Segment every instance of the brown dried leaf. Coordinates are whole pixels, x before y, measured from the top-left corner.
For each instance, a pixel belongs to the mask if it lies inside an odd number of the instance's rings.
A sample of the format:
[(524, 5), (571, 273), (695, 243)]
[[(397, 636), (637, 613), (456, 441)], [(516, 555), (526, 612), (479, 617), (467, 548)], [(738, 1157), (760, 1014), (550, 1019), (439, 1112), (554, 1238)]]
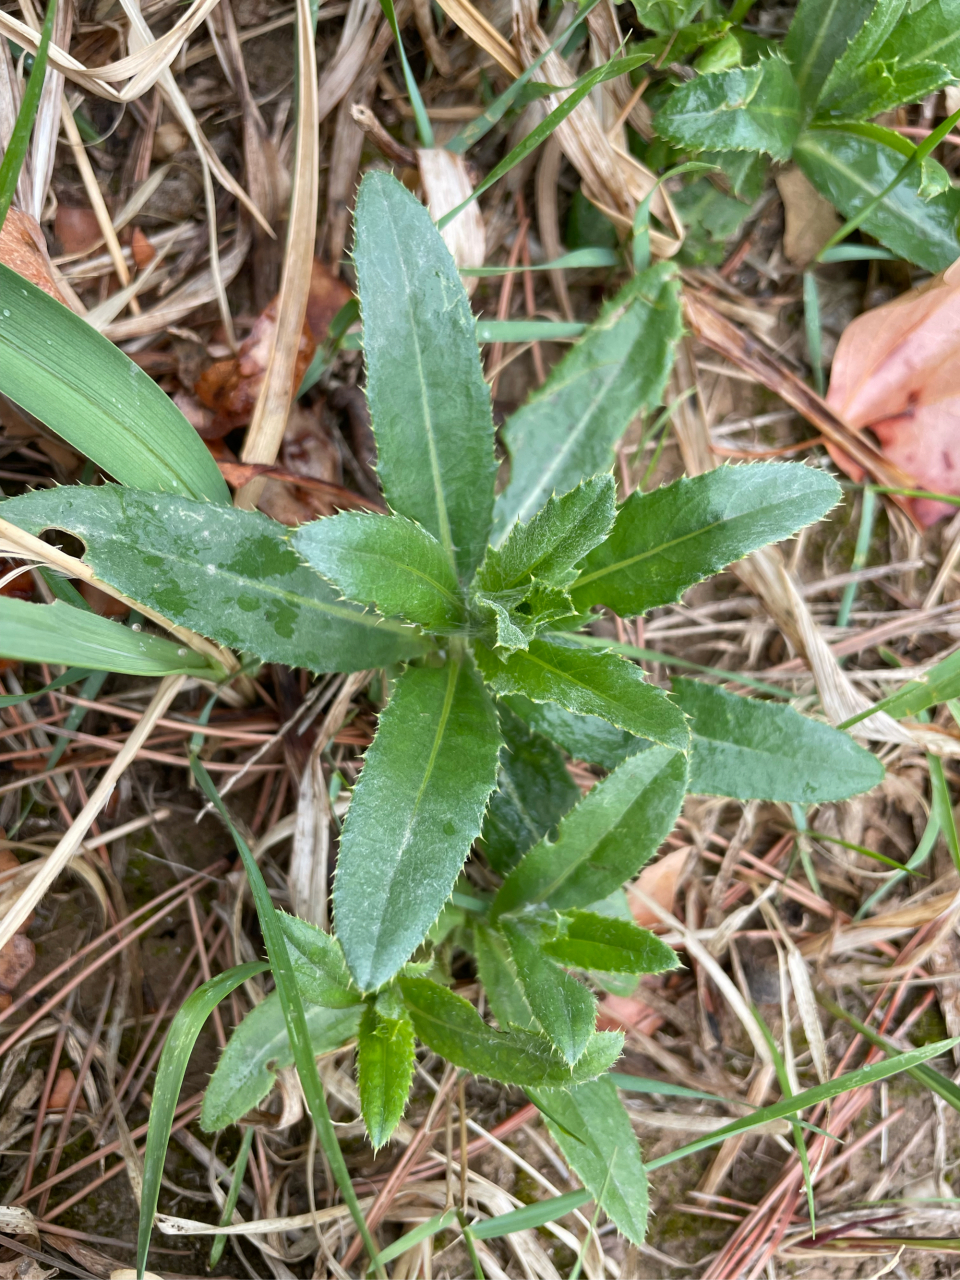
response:
[(794, 265), (805, 267), (811, 262), (842, 224), (834, 208), (816, 189), (798, 168), (792, 166), (776, 175), (776, 183), (784, 207), (785, 223), (783, 243), (785, 257)]
[(60, 302), (64, 300), (55, 282), (45, 240), (38, 223), (29, 215), (11, 207), (0, 229), (0, 262), (19, 274)]
[[(257, 319), (235, 358), (217, 362), (206, 369), (195, 385), (195, 392), (202, 404), (216, 412), (216, 418), (210, 428), (204, 431), (205, 438), (217, 438), (251, 421), (270, 357), (277, 324), (277, 298), (274, 298)], [(294, 369), (293, 386), (298, 386), (314, 354), (317, 344), (325, 339), (332, 319), (351, 295), (349, 288), (336, 278), (323, 263), (314, 259), (307, 310)]]
[(33, 942), (24, 933), (16, 933), (0, 951), (0, 990), (11, 993), (23, 978), (28, 974), (35, 964), (36, 954)]
[[(912, 487), (940, 493), (960, 494), (960, 394), (957, 389), (960, 372), (960, 266), (959, 262), (940, 275), (892, 301), (858, 316), (842, 334), (834, 360), (827, 402), (853, 429), (868, 428), (879, 441), (882, 453), (910, 478)], [(950, 505), (923, 499), (910, 500), (911, 515), (925, 527), (956, 510)], [(863, 470), (835, 445), (827, 444), (834, 461), (855, 480), (863, 479)]]
[(54, 224), (54, 231), (64, 253), (69, 254), (82, 253), (91, 248), (102, 240), (102, 233), (94, 210), (88, 206), (74, 207), (61, 203), (57, 207)]

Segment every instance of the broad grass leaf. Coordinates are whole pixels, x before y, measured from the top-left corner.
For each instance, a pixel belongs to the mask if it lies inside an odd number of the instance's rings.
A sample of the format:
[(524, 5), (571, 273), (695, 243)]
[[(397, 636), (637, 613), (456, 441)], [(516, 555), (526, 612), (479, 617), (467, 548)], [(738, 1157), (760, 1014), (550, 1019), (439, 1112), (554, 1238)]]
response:
[[(835, 354), (827, 398), (831, 407), (854, 429), (868, 428), (878, 438), (883, 453), (916, 481), (917, 488), (936, 493), (960, 493), (960, 401), (955, 393), (960, 369), (960, 267), (954, 266), (933, 280), (855, 318), (842, 335)], [(956, 508), (928, 499), (910, 499), (911, 510), (920, 523), (927, 526)], [(827, 446), (835, 462), (857, 481), (863, 479), (862, 471), (834, 446)]]
[(600, 765), (608, 770), (613, 769), (629, 756), (645, 748), (646, 742), (596, 716), (577, 715), (554, 703), (536, 703), (520, 694), (501, 697), (499, 705), (506, 705), (533, 730), (557, 744), (573, 758)]
[(724, 466), (694, 477), (686, 477), (646, 494), (636, 490), (620, 508), (611, 535), (582, 562), (579, 580), (569, 589), (577, 610), (583, 612), (599, 602), (626, 617), (678, 600), (684, 590), (765, 545), (782, 540), (827, 514), (842, 494), (830, 475), (798, 463), (760, 463), (740, 466)]
[(553, 496), (526, 524), (516, 523), (499, 549), (490, 547), (478, 573), (477, 584), (485, 592), (495, 593), (515, 589), (535, 578), (555, 586), (567, 587), (576, 575), (573, 567), (609, 534), (616, 514), (616, 486), (611, 474), (601, 474), (584, 481), (560, 497)]
[(633, 876), (649, 860), (672, 829), (686, 790), (687, 762), (684, 753), (657, 746), (628, 758), (561, 820), (555, 841), (542, 842), (530, 850), (505, 880), (490, 911), (493, 919), (529, 904), (541, 904), (562, 910), (600, 901)]
[(407, 1102), (415, 1063), (415, 1041), (413, 1024), (408, 1013), (395, 997), (387, 1002), (382, 999), (366, 1007), (360, 1024), (357, 1052), (357, 1077), (362, 1115), (372, 1145), (376, 1151), (387, 1142), (401, 1119)]
[(742, 151), (767, 154), (779, 162), (789, 159), (801, 122), (800, 96), (788, 65), (782, 58), (774, 56), (745, 67), (736, 67), (699, 76), (678, 86), (655, 117), (654, 124), (660, 136), (677, 145), (695, 150)]
[(584, 985), (563, 971), (541, 949), (540, 928), (536, 925), (504, 918), (501, 923), (527, 1002), (547, 1036), (571, 1066), (577, 1062), (587, 1046), (594, 1031), (596, 1019), (596, 1001)]
[(500, 728), (505, 742), (500, 753), (500, 768), (497, 787), (492, 795), (484, 818), (481, 837), (483, 852), (498, 875), (506, 875), (524, 853), (554, 828), (560, 819), (580, 798), (579, 789), (570, 776), (559, 753), (547, 738), (531, 729), (502, 702), (498, 706)]
[(121, 351), (77, 315), (7, 267), (0, 264), (0, 390), (124, 485), (151, 491), (175, 493), (220, 504), (229, 503), (229, 491), (205, 445), (169, 397)]
[(453, 260), (427, 210), (392, 175), (370, 171), (364, 176), (356, 203), (354, 256), (364, 323), (363, 340), (367, 374), (366, 390), (378, 452), (378, 473), (391, 509), (418, 522), (441, 543), (449, 561), (461, 578), (468, 582), (484, 553), (491, 524), (496, 466), (489, 389), (482, 374), (473, 313)]
[(465, 606), (455, 571), (439, 542), (415, 522), (400, 516), (385, 516), (369, 513), (347, 512), (306, 524), (292, 536), (292, 543), (309, 564), (338, 588), (347, 599), (375, 607), (385, 616), (399, 615), (431, 631), (447, 632), (461, 628), (465, 621)]
[(536, 1026), (533, 1013), (520, 982), (508, 942), (501, 931), (479, 924), (473, 930), (473, 947), (478, 973), (490, 1009), (503, 1031), (515, 1027), (531, 1031)]
[(692, 794), (726, 795), (743, 800), (754, 799), (807, 804), (841, 800), (871, 789), (883, 780), (884, 770), (877, 758), (838, 729), (801, 715), (787, 705), (738, 696), (701, 681), (679, 678), (673, 681), (673, 698), (690, 718), (692, 740), (689, 788)]
[(223, 669), (200, 654), (165, 638), (138, 632), (90, 612), (72, 607), (57, 599), (50, 605), (36, 604), (0, 595), (0, 657), (23, 661), (70, 665), (79, 664), (85, 669), (117, 672), (151, 678), (182, 673), (215, 680), (225, 675)]
[(334, 1008), (346, 1008), (357, 1004), (360, 998), (357, 990), (353, 988), (340, 944), (332, 935), (306, 921), (279, 911), (276, 916), (286, 939), (288, 954), (302, 998), (308, 1002)]
[[(234, 1031), (221, 1055), (206, 1090), (200, 1118), (201, 1127), (209, 1133), (236, 1122), (265, 1098), (273, 1086), (277, 1069), (294, 1065), (294, 1057), (278, 992), (274, 991), (260, 1004), (250, 1011)], [(310, 1041), (317, 1057), (338, 1048), (357, 1035), (363, 1008), (359, 1003), (347, 1008), (327, 1008), (304, 1001), (304, 1010)]]
[[(852, 217), (881, 194), (897, 176), (914, 148), (895, 132), (872, 125), (813, 126), (800, 135), (794, 150), (794, 160), (813, 184), (845, 217)], [(930, 182), (931, 171), (945, 178), (942, 168), (929, 159), (906, 175), (861, 223), (861, 228), (901, 257), (934, 273), (945, 269), (958, 257), (957, 222), (960, 211), (960, 191), (948, 183), (938, 194), (927, 196), (921, 189), (923, 182)]]
[(553, 1138), (567, 1161), (620, 1232), (638, 1246), (644, 1240), (649, 1206), (646, 1173), (640, 1149), (629, 1119), (612, 1079), (605, 1077), (590, 1082), (562, 1089), (536, 1088), (525, 1090), (541, 1112)]
[(874, 0), (800, 0), (795, 12), (783, 46), (785, 55), (792, 65), (793, 74), (804, 106), (811, 110), (835, 64), (842, 58), (850, 41), (857, 36), (874, 7)]
[(367, 755), (342, 832), (334, 892), (336, 930), (354, 979), (362, 990), (374, 990), (394, 976), (423, 939), (447, 899), (480, 828), (488, 796), (495, 785), (501, 743), (495, 708), (471, 664), (451, 661), (444, 667), (408, 668), (399, 679)]
[(1, 504), (2, 517), (33, 534), (49, 528), (66, 530), (86, 542), (85, 561), (101, 579), (181, 625), (264, 659), (319, 671), (352, 671), (389, 664), (425, 651), (428, 643), (413, 629), (345, 602), (317, 573), (305, 565), (291, 545), (287, 529), (259, 513), (109, 485), (93, 487), (72, 486), (30, 493)]
[(398, 983), (419, 1039), (441, 1056), (476, 1075), (484, 1075), (507, 1084), (557, 1086), (593, 1079), (608, 1069), (619, 1056), (624, 1039), (618, 1033), (595, 1033), (572, 1069), (546, 1037), (514, 1028), (508, 1032), (497, 1031), (483, 1022), (473, 1005), (447, 988), (424, 978), (401, 978)]
[(678, 967), (679, 960), (675, 952), (652, 933), (628, 921), (585, 911), (569, 911), (560, 918), (561, 931), (556, 937), (544, 943), (543, 950), (564, 965), (581, 969), (616, 973), (653, 974)]
[(611, 468), (615, 444), (640, 410), (658, 404), (672, 364), (675, 345), (682, 332), (676, 269), (662, 262), (635, 277), (605, 306), (599, 318), (552, 371), (546, 382), (507, 422), (501, 434), (511, 458), (510, 482), (496, 503), (492, 541), (499, 546), (517, 520), (527, 522), (554, 493), (566, 493), (584, 479)]
[(513, 653), (503, 660), (479, 642), (473, 646), (478, 665), (485, 680), (497, 695), (523, 694), (535, 702), (554, 702), (579, 715), (595, 715), (607, 720), (616, 727), (682, 751), (688, 746), (689, 733), (684, 719), (659, 687), (646, 682), (640, 667), (614, 655), (584, 650), (560, 640), (534, 639), (527, 650)]

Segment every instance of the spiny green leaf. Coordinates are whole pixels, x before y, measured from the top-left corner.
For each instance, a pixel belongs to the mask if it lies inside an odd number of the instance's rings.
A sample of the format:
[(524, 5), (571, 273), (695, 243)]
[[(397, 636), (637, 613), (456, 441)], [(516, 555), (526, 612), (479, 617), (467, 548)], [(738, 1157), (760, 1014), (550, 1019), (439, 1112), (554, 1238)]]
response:
[(674, 347), (682, 332), (677, 275), (668, 263), (660, 263), (635, 277), (605, 306), (599, 318), (553, 370), (546, 382), (507, 423), (501, 433), (511, 458), (510, 482), (496, 503), (492, 542), (500, 545), (516, 521), (527, 522), (554, 493), (565, 493), (586, 478), (611, 467), (614, 447), (640, 409), (657, 405), (672, 365)]
[(200, 654), (165, 638), (137, 632), (93, 613), (76, 609), (56, 599), (51, 605), (36, 604), (0, 595), (0, 656), (30, 662), (61, 664), (81, 663), (85, 668), (152, 677), (184, 673), (213, 680), (225, 677), (224, 669)]
[(487, 859), (498, 874), (505, 875), (525, 852), (551, 831), (562, 816), (578, 801), (580, 794), (557, 751), (545, 737), (531, 730), (502, 701), (498, 708), (501, 732), (505, 741), (500, 753), (500, 767), (497, 788), (492, 795), (484, 818), (481, 840)]
[(564, 973), (541, 949), (540, 929), (538, 925), (504, 918), (501, 922), (524, 993), (532, 1011), (549, 1039), (571, 1065), (577, 1062), (589, 1043), (596, 1022), (596, 1002), (587, 988), (574, 978)]
[(413, 521), (401, 516), (384, 516), (371, 513), (347, 512), (306, 524), (293, 535), (292, 543), (310, 565), (337, 587), (347, 599), (376, 607), (384, 616), (401, 616), (431, 631), (443, 632), (459, 629), (465, 623), (465, 607), (454, 569), (439, 542)]
[[(847, 218), (853, 217), (880, 195), (897, 176), (914, 148), (896, 132), (873, 125), (816, 126), (805, 130), (796, 143), (794, 158), (806, 177)], [(957, 222), (960, 212), (960, 190), (950, 187), (927, 199), (921, 191), (925, 179), (929, 189), (929, 172), (935, 162), (926, 160), (926, 172), (916, 165), (861, 223), (861, 228), (905, 259), (936, 273), (951, 265), (958, 255)]]
[(473, 932), (473, 947), (478, 974), (490, 1009), (503, 1031), (515, 1026), (523, 1030), (533, 1030), (536, 1024), (534, 1017), (521, 985), (507, 940), (500, 931), (483, 925), (476, 925)]
[[(947, 71), (947, 77), (938, 87), (960, 77), (960, 6), (956, 0), (929, 0), (925, 4), (902, 17), (896, 24), (879, 50), (879, 58), (893, 65), (896, 76), (927, 68), (932, 64), (940, 65)], [(904, 102), (917, 100), (912, 98), (903, 98)]]
[(607, 1070), (620, 1054), (623, 1041), (619, 1033), (595, 1033), (572, 1069), (545, 1037), (514, 1029), (508, 1032), (497, 1031), (483, 1022), (473, 1005), (447, 988), (424, 978), (401, 978), (398, 982), (419, 1040), (449, 1061), (477, 1075), (484, 1075), (508, 1084), (557, 1086), (594, 1078)]
[(260, 514), (164, 494), (153, 494), (111, 485), (40, 490), (8, 501), (0, 506), (4, 518), (33, 534), (48, 528), (67, 530), (87, 543), (85, 561), (102, 580), (174, 621), (226, 645), (248, 651), (265, 660), (322, 671), (352, 671), (389, 664), (424, 651), (428, 644), (417, 632), (395, 620), (384, 620), (345, 601), (315, 572), (304, 564), (290, 544), (288, 529)]
[(601, 474), (584, 481), (562, 497), (551, 496), (537, 514), (525, 524), (515, 523), (500, 549), (489, 547), (477, 576), (477, 584), (483, 592), (496, 593), (516, 589), (536, 578), (557, 587), (568, 587), (577, 575), (572, 568), (609, 534), (616, 514), (616, 486), (611, 474)]
[(577, 648), (556, 639), (533, 639), (526, 651), (515, 652), (503, 661), (479, 642), (473, 646), (478, 665), (485, 680), (498, 695), (521, 693), (536, 702), (555, 702), (579, 715), (598, 715), (617, 727), (680, 750), (686, 749), (690, 737), (686, 723), (659, 688), (646, 682), (639, 667), (613, 655), (596, 653)]
[(673, 698), (691, 719), (692, 744), (689, 786), (691, 793), (725, 795), (737, 798), (800, 803), (818, 803), (840, 800), (871, 789), (882, 781), (885, 772), (880, 762), (845, 733), (797, 713), (789, 706), (735, 695), (707, 683), (679, 677), (673, 681)]
[(330, 1008), (344, 1008), (357, 1005), (360, 994), (353, 988), (339, 942), (324, 930), (297, 917), (278, 911), (278, 920), (287, 942), (289, 957), (303, 1000)]
[(918, 101), (953, 81), (955, 77), (943, 63), (924, 63), (900, 69), (896, 62), (888, 63), (877, 59), (859, 68), (854, 83), (837, 92), (830, 101), (828, 109), (820, 108), (817, 119), (825, 123), (832, 118), (839, 120), (859, 120), (878, 115), (903, 103)]
[(741, 466), (724, 466), (694, 477), (686, 477), (650, 493), (634, 492), (620, 508), (611, 535), (586, 558), (571, 594), (578, 612), (600, 602), (626, 617), (678, 600), (685, 589), (764, 545), (787, 537), (826, 514), (840, 498), (840, 488), (830, 475), (798, 463), (761, 463)]
[(631, 922), (587, 911), (569, 911), (560, 916), (560, 931), (556, 937), (544, 943), (543, 950), (566, 966), (615, 973), (645, 974), (656, 973), (677, 967), (679, 963), (676, 953), (648, 930), (642, 929)]
[(857, 91), (863, 82), (865, 69), (874, 61), (887, 38), (897, 27), (910, 0), (877, 0), (866, 20), (830, 70), (817, 103), (818, 114), (828, 115), (839, 109), (838, 103)]
[(355, 981), (362, 990), (374, 990), (393, 976), (419, 945), (450, 893), (474, 839), (479, 833), (488, 795), (495, 785), (500, 741), (495, 709), (474, 669), (466, 662), (451, 661), (444, 667), (408, 668), (398, 681), (364, 765), (343, 829), (334, 892), (336, 930)]
[(386, 499), (393, 510), (418, 522), (441, 543), (450, 564), (464, 581), (469, 581), (486, 548), (492, 516), (495, 464), (489, 389), (483, 378), (475, 333), (475, 321), (455, 264), (427, 210), (392, 175), (371, 171), (364, 176), (357, 199), (355, 260), (362, 311), (368, 399), (378, 450), (378, 470)]
[(561, 820), (555, 841), (543, 842), (531, 849), (506, 879), (491, 907), (491, 919), (529, 904), (543, 904), (561, 910), (601, 900), (633, 876), (656, 851), (673, 826), (686, 790), (687, 764), (684, 754), (661, 747), (652, 747), (629, 758), (590, 791), (577, 807)]
[[(208, 1132), (214, 1132), (236, 1122), (265, 1098), (273, 1086), (277, 1069), (292, 1066), (294, 1058), (278, 993), (274, 990), (265, 1000), (250, 1011), (234, 1031), (221, 1055), (206, 1090), (200, 1119), (201, 1127)], [(327, 1008), (304, 1001), (304, 1012), (314, 1053), (319, 1056), (339, 1048), (357, 1035), (363, 1006), (358, 1003), (346, 1008)]]
[(850, 41), (855, 38), (871, 12), (875, 0), (800, 0), (784, 43), (784, 52), (792, 65), (793, 73), (804, 105), (812, 109), (831, 70), (844, 54)]
[(372, 1146), (377, 1150), (387, 1142), (401, 1119), (406, 1105), (415, 1064), (415, 1042), (413, 1025), (409, 1015), (394, 995), (386, 991), (378, 1000), (367, 1006), (360, 1024), (357, 1054), (357, 1077), (362, 1114)]
[(750, 66), (733, 68), (700, 76), (679, 86), (656, 116), (654, 123), (660, 136), (675, 144), (699, 151), (703, 149), (763, 152), (780, 161), (788, 160), (800, 129), (801, 109), (799, 93), (787, 63), (778, 57), (770, 57)]
[(629, 1119), (611, 1079), (605, 1078), (563, 1089), (536, 1088), (527, 1090), (528, 1095), (541, 1111), (552, 1136), (568, 1162), (620, 1232), (638, 1246), (644, 1240), (648, 1210), (647, 1178), (641, 1153)]
[(163, 1047), (154, 1088), (145, 1150), (137, 1251), (140, 1274), (146, 1262), (174, 1114), (188, 1063), (198, 1036), (207, 1018), (217, 1005), (244, 981), (268, 968), (264, 962), (253, 962), (234, 967), (205, 982), (184, 1001), (171, 1022)]
[(613, 769), (629, 756), (645, 748), (646, 743), (632, 734), (616, 728), (607, 721), (597, 716), (576, 715), (555, 703), (535, 703), (523, 695), (512, 695), (500, 699), (500, 705), (506, 705), (532, 729), (558, 745), (573, 758), (600, 765), (609, 770)]
[(0, 390), (123, 484), (142, 489), (168, 492), (221, 504), (229, 503), (229, 491), (204, 442), (172, 401), (129, 357), (74, 313), (9, 268), (0, 263)]

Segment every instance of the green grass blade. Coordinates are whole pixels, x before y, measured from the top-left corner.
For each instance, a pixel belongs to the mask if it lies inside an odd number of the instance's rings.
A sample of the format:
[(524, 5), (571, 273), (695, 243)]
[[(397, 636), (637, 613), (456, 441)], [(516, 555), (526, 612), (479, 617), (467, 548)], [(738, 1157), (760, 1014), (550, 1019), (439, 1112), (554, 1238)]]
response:
[[(108, 672), (97, 671), (89, 674), (83, 684), (79, 694), (81, 698), (89, 701), (97, 698), (107, 678)], [(73, 705), (62, 728), (70, 732), (77, 730), (90, 709), (81, 705)], [(45, 772), (50, 772), (59, 762), (70, 741), (66, 736), (61, 736), (52, 749), (45, 765)], [(211, 700), (215, 700), (217, 695), (213, 695)]]
[(150, 1123), (146, 1142), (137, 1249), (137, 1274), (142, 1277), (146, 1266), (153, 1222), (156, 1212), (163, 1169), (174, 1113), (190, 1056), (202, 1026), (215, 1007), (244, 981), (268, 968), (264, 961), (235, 966), (202, 984), (183, 1004), (171, 1023), (160, 1059), (150, 1113)]
[(318, 1072), (299, 990), (284, 935), (262, 874), (248, 846), (232, 822), (208, 773), (196, 756), (191, 756), (191, 768), (204, 793), (220, 814), (234, 841), (243, 863), (257, 911), (272, 971), (283, 1010), (289, 1038), (302, 1088), (322, 1146), (344, 1200), (379, 1276), (384, 1274), (375, 1245), (368, 1229), (337, 1139)]
[(927, 752), (927, 762), (930, 775), (933, 807), (950, 854), (956, 868), (960, 871), (960, 843), (950, 794), (941, 758)]
[(801, 1110), (854, 1089), (875, 1083), (891, 1076), (910, 1069), (947, 1052), (960, 1042), (960, 1037), (924, 1046), (915, 1050), (897, 1055), (882, 1062), (853, 1071), (754, 1112), (749, 1116), (734, 1122), (666, 1155), (648, 1162), (646, 1167), (649, 1171), (685, 1157), (770, 1121), (795, 1115)]
[(18, 695), (6, 695), (0, 696), (0, 708), (12, 707), (42, 696), (48, 693), (85, 679), (90, 673), (85, 669), (71, 667), (66, 671), (41, 689)]
[(592, 1193), (587, 1190), (577, 1190), (570, 1193), (527, 1205), (521, 1209), (471, 1225), (471, 1231), (476, 1239), (498, 1238), (516, 1231), (538, 1228), (555, 1221), (592, 1200)]
[(563, 91), (569, 95), (497, 165), (493, 168), (467, 199), (440, 219), (436, 225), (442, 230), (471, 203), (530, 154), (553, 133), (557, 126), (565, 120), (595, 86), (607, 80), (615, 78), (649, 62), (647, 53), (613, 60), (583, 75), (569, 87), (565, 86)]
[[(244, 1128), (241, 1147), (231, 1171), (231, 1183), (220, 1218), (220, 1225), (230, 1225), (244, 1177), (255, 1131), (251, 1125)], [(209, 1262), (209, 1268), (213, 1269), (220, 1260), (227, 1239), (226, 1235), (217, 1235), (211, 1247)]]
[(433, 148), (435, 144), (434, 136), (427, 111), (405, 52), (394, 7), (393, 0), (380, 0), (380, 4), (393, 33), (401, 62), (402, 69), (421, 144), (424, 148)]
[(0, 226), (2, 226), (15, 194), (39, 105), (45, 74), (48, 52), (57, 6), (57, 0), (50, 0), (41, 35), (41, 39), (16, 121), (0, 167)]
[(223, 668), (194, 651), (162, 637), (139, 633), (91, 612), (83, 612), (57, 600), (49, 606), (0, 596), (0, 656), (22, 661), (58, 664), (82, 663), (85, 668), (150, 677), (184, 673), (211, 679), (224, 678)]
[(428, 1238), (452, 1227), (458, 1223), (458, 1215), (456, 1209), (450, 1209), (422, 1223), (379, 1252), (381, 1264), (390, 1262)]
[(614, 250), (597, 247), (586, 247), (569, 252), (549, 262), (510, 267), (502, 266), (458, 267), (461, 276), (484, 278), (514, 274), (529, 271), (540, 271), (590, 269), (616, 266), (621, 258)]
[(445, 149), (455, 154), (464, 154), (484, 137), (498, 123), (513, 104), (548, 56), (569, 41), (576, 29), (596, 6), (600, 0), (590, 0), (579, 12), (547, 49), (540, 54), (503, 93), (499, 95), (479, 117), (471, 121), (451, 139), (445, 143)]
[[(935, 1092), (952, 1106), (955, 1110), (960, 1111), (960, 1086), (928, 1065), (920, 1065), (910, 1069), (909, 1074), (920, 1083)], [(825, 1009), (836, 1017), (842, 1018), (870, 1043), (888, 1053), (892, 1052), (896, 1049), (891, 1041), (863, 1023), (858, 1019), (825, 996), (817, 996)]]

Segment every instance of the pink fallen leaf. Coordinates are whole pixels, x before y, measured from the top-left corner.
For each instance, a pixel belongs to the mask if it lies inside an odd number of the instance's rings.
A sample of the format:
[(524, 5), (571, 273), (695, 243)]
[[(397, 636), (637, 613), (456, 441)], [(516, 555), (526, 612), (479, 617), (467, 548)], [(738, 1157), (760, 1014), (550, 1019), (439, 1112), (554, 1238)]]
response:
[[(835, 354), (827, 402), (855, 431), (869, 430), (876, 438), (883, 453), (914, 481), (913, 487), (935, 493), (960, 494), (960, 260), (942, 274), (890, 302), (859, 315), (844, 331)], [(928, 499), (910, 499), (909, 506), (918, 523), (925, 527), (957, 509), (953, 505)], [(827, 444), (834, 461), (857, 482), (865, 474), (836, 446)]]
[(664, 1018), (637, 997), (624, 997), (608, 994), (599, 1002), (596, 1025), (598, 1030), (631, 1030), (651, 1035), (664, 1025)]

